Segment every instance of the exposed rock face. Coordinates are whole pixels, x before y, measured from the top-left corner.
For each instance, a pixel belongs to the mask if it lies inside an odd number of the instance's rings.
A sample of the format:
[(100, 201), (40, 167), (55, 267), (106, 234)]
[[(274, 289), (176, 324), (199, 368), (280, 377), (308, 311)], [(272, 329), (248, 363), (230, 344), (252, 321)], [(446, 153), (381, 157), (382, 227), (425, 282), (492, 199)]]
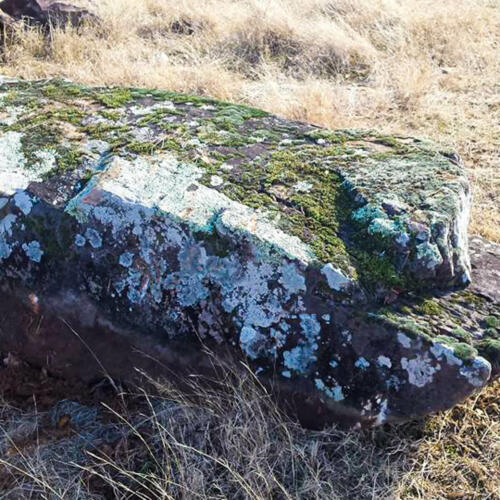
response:
[(6, 35), (10, 33), (15, 24), (15, 20), (10, 16), (6, 14), (0, 10), (0, 43), (3, 44), (5, 40)]
[(45, 26), (51, 23), (52, 24), (79, 26), (84, 20), (97, 20), (97, 17), (89, 11), (74, 5), (54, 0), (3, 0), (0, 4), (0, 10), (15, 20), (27, 19), (34, 23)]
[[(134, 365), (160, 373), (162, 364), (183, 373), (209, 373), (210, 365), (200, 346), (200, 340), (224, 357), (244, 355), (263, 381), (271, 384), (283, 399), (297, 404), (304, 422), (313, 426), (337, 420), (347, 425), (374, 425), (448, 408), (484, 384), (499, 371), (499, 297), (488, 292), (490, 277), (480, 273), (474, 288), (461, 290), (471, 279), (466, 230), (470, 203), (469, 184), (458, 157), (429, 143), (410, 138), (382, 136), (372, 131), (329, 131), (300, 123), (287, 121), (258, 110), (202, 98), (155, 90), (82, 88), (64, 81), (13, 82), (0, 85), (0, 302), (2, 350), (22, 351), (32, 362), (47, 363), (49, 370), (90, 378), (104, 368), (114, 376), (132, 378)], [(480, 243), (475, 252), (477, 263), (487, 257), (492, 267), (500, 269), (498, 250)]]

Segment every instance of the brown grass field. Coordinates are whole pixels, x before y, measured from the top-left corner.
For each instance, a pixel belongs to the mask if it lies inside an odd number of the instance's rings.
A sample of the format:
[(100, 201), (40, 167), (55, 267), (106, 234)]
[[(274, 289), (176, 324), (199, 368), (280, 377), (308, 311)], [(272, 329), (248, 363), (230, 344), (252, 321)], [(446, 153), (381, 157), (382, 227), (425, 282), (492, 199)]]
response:
[[(335, 128), (376, 128), (384, 132), (426, 136), (455, 148), (463, 157), (473, 182), (475, 201), (470, 231), (500, 242), (500, 2), (494, 0), (97, 0), (89, 4), (102, 18), (101, 26), (53, 30), (48, 38), (34, 28), (20, 27), (4, 46), (0, 74), (29, 78), (66, 77), (80, 83), (156, 87), (207, 95), (252, 105), (284, 116)], [(500, 386), (498, 382), (453, 410), (419, 421), (350, 434), (333, 428), (322, 432), (305, 431), (281, 415), (255, 380), (238, 378), (229, 373), (223, 386), (209, 393), (194, 384), (198, 397), (190, 400), (165, 383), (160, 385), (161, 401), (138, 395), (113, 395), (102, 410), (111, 426), (128, 429), (114, 449), (103, 445), (72, 466), (62, 464), (64, 452), (71, 448), (74, 429), (47, 425), (47, 409), (34, 399), (24, 400), (9, 395), (0, 407), (0, 498), (106, 498), (349, 499), (500, 499)], [(38, 373), (37, 377), (45, 384), (48, 378)]]

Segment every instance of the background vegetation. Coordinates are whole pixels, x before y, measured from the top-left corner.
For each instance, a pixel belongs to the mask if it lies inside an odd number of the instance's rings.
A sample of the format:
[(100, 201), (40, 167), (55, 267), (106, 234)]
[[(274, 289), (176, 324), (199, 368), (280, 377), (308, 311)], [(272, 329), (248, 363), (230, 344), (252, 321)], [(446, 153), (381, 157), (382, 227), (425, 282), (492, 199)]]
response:
[(83, 83), (147, 86), (197, 93), (250, 104), (285, 116), (334, 128), (351, 127), (377, 128), (388, 133), (400, 132), (431, 137), (456, 148), (466, 161), (475, 185), (475, 205), (471, 231), (500, 242), (500, 5), (498, 0), (288, 0), (97, 0), (73, 0), (77, 3), (89, 6), (102, 17), (103, 25), (79, 30), (54, 30), (48, 40), (37, 30), (21, 29), (5, 48), (1, 73), (29, 77), (63, 76)]

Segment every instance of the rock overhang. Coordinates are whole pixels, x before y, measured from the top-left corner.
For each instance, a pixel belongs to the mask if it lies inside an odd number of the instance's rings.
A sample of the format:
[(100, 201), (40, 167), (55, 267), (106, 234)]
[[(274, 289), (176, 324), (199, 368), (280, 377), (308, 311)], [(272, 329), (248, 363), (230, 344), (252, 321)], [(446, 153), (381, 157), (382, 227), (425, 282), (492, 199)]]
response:
[[(430, 304), (417, 295), (423, 290), (467, 283), (471, 276), (466, 233), (470, 195), (466, 174), (457, 157), (429, 143), (407, 138), (381, 136), (373, 131), (328, 131), (271, 116), (262, 111), (203, 98), (153, 90), (84, 88), (65, 81), (4, 83), (0, 88), (0, 122), (4, 159), (0, 164), (1, 194), (0, 258), (4, 280), (19, 280), (42, 296), (59, 287), (75, 291), (97, 302), (107, 316), (166, 339), (193, 335), (238, 345), (259, 372), (268, 372), (277, 365), (280, 378), (302, 383), (330, 404), (358, 408), (361, 420), (372, 424), (448, 406), (489, 380), (491, 366), (470, 344), (477, 339), (490, 360), (498, 336), (485, 334), (480, 322), (498, 313), (498, 305), (483, 302), (476, 322), (470, 325), (473, 340), (441, 328), (457, 313), (441, 306), (442, 299), (434, 299), (443, 313), (429, 323), (420, 313)], [(431, 385), (442, 401), (409, 409), (411, 398), (428, 392)], [(384, 308), (379, 300), (407, 292), (418, 296)], [(455, 388), (452, 396), (442, 393), (451, 380)]]

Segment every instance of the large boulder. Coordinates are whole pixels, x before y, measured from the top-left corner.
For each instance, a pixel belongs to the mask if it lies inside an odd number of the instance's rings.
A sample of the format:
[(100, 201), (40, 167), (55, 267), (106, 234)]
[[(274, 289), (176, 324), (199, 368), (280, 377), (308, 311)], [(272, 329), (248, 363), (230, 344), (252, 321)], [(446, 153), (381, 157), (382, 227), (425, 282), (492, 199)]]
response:
[[(402, 420), (452, 406), (499, 374), (499, 305), (497, 288), (500, 254), (496, 246), (476, 241), (472, 268), (468, 250), (467, 229), (471, 189), (458, 155), (425, 141), (358, 130), (331, 131), (273, 116), (263, 111), (210, 99), (157, 90), (81, 87), (65, 81), (5, 81), (0, 87), (0, 344), (3, 351), (13, 351), (57, 374), (91, 379), (103, 371), (122, 379), (134, 379), (137, 367), (155, 374), (213, 374), (213, 361), (206, 348), (222, 358), (245, 358), (258, 376), (309, 425), (317, 426), (334, 421), (350, 426)], [(483, 261), (496, 271), (482, 274)]]

